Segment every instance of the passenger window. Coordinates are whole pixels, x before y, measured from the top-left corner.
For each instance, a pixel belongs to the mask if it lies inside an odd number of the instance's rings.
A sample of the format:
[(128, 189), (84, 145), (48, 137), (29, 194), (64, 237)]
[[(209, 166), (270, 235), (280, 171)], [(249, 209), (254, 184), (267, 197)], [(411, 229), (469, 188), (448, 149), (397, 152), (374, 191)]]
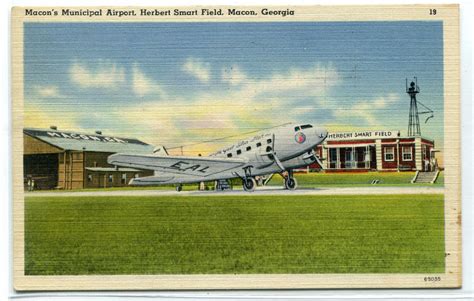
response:
[(246, 149), (246, 151), (250, 151), (251, 150), (251, 146), (248, 146)]
[(232, 156), (232, 153), (228, 153), (227, 156), (229, 158), (233, 157)]
[(267, 143), (269, 144), (272, 143), (272, 139), (267, 139)]
[(239, 149), (238, 151), (237, 149), (237, 153), (236, 151), (237, 155), (240, 155), (242, 151)]
[(257, 149), (259, 146), (260, 148), (262, 144), (260, 143), (262, 142), (258, 142), (256, 145)]

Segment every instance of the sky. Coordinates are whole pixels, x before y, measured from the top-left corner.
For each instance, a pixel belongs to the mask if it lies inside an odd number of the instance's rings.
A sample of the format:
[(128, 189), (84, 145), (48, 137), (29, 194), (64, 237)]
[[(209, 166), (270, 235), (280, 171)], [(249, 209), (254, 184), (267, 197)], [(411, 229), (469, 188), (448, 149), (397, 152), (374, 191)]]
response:
[[(400, 130), (402, 135), (407, 135), (409, 98), (405, 91), (405, 78), (417, 77), (421, 92), (417, 99), (433, 110), (435, 117), (425, 124), (425, 114), (420, 119), (422, 135), (434, 139), (438, 150), (443, 148), (443, 39), (441, 22), (405, 22), (304, 22), (214, 23), (26, 23), (24, 30), (24, 75), (25, 127), (46, 128), (55, 124), (59, 129), (92, 133), (97, 129), (110, 136), (138, 138), (146, 142), (171, 148), (183, 145), (185, 154), (208, 153), (236, 140), (236, 136), (289, 122), (306, 123), (326, 127), (329, 132), (361, 130)], [(228, 138), (206, 143), (198, 143), (222, 137)]]

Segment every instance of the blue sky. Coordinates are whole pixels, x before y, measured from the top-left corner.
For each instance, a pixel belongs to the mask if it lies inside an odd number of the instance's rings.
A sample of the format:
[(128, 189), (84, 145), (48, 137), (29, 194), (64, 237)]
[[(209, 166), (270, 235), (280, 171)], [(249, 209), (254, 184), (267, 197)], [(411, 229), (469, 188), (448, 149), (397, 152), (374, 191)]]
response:
[[(91, 131), (99, 129), (112, 135), (137, 137), (151, 143), (173, 146), (251, 131), (292, 121), (310, 122), (327, 127), (329, 131), (357, 129), (399, 129), (405, 136), (408, 122), (409, 97), (405, 92), (405, 78), (417, 76), (421, 92), (418, 99), (435, 111), (435, 118), (425, 125), (422, 117), (422, 134), (435, 139), (439, 149), (443, 143), (443, 49), (442, 22), (298, 22), (244, 23), (26, 23), (24, 33), (25, 103), (25, 126), (46, 127), (53, 124), (64, 130)], [(191, 151), (207, 151), (219, 145), (199, 145)]]

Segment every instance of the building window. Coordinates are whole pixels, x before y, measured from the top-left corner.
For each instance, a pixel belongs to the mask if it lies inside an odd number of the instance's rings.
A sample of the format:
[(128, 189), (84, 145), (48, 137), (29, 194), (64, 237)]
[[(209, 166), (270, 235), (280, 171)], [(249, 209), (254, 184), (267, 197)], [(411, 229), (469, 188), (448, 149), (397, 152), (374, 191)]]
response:
[(87, 177), (88, 182), (91, 183), (93, 180), (93, 175), (92, 174), (88, 174)]
[(385, 147), (384, 150), (384, 160), (387, 161), (394, 161), (394, 147)]
[(403, 161), (412, 161), (412, 147), (410, 146), (403, 146), (402, 149), (402, 155)]
[(229, 158), (233, 157), (232, 156), (232, 153), (228, 153), (227, 156)]
[(258, 142), (256, 145), (257, 149), (259, 146), (260, 148), (262, 144), (260, 143), (262, 142)]
[(108, 181), (109, 183), (113, 183), (113, 175), (109, 175), (108, 177)]
[(336, 148), (329, 148), (329, 152), (328, 150), (329, 156), (329, 168), (338, 168), (338, 154), (337, 156), (338, 149)]
[(237, 155), (240, 155), (242, 152), (240, 149), (236, 151)]
[(251, 146), (247, 146), (249, 147), (246, 147), (246, 151), (250, 151), (251, 150)]
[(93, 162), (93, 167), (98, 167), (98, 165), (96, 161)]
[(121, 182), (122, 184), (126, 184), (127, 178), (127, 174), (125, 173), (123, 173), (121, 177)]

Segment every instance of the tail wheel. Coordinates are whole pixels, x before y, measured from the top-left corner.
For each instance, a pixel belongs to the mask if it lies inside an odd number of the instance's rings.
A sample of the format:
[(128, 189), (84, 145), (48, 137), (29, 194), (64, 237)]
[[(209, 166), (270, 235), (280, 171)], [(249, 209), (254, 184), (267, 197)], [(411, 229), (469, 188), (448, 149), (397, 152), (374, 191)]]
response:
[(243, 180), (243, 187), (245, 191), (250, 192), (254, 191), (255, 190), (256, 182), (254, 178), (247, 178)]
[(295, 190), (297, 187), (297, 182), (295, 178), (293, 177), (287, 177), (285, 180), (285, 188), (289, 190)]

